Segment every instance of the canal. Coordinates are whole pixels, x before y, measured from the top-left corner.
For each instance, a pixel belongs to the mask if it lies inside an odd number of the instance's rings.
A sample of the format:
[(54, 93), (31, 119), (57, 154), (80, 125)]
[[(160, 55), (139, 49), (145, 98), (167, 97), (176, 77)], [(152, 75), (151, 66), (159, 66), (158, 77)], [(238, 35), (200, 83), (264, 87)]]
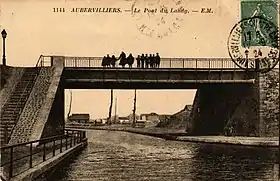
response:
[(272, 150), (260, 148), (207, 144), (193, 143), (172, 141), (168, 141), (158, 138), (123, 132), (103, 131), (92, 130), (87, 132), (88, 142), (88, 146), (80, 154), (76, 156), (65, 166), (57, 170), (49, 180), (67, 181), (65, 180), (78, 181), (90, 180), (115, 181), (119, 180), (132, 181), (154, 180), (165, 181), (197, 181), (226, 180), (246, 180), (250, 181), (261, 180), (273, 180), (274, 163), (276, 158), (276, 150)]

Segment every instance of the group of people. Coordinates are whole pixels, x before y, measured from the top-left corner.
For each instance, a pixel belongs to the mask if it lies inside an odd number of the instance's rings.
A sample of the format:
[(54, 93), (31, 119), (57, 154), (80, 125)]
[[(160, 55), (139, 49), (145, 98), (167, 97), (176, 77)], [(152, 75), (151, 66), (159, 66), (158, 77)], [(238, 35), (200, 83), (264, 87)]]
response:
[(149, 54), (151, 55), (146, 54), (138, 55), (137, 59), (136, 57), (137, 63), (137, 68), (159, 68), (160, 64), (160, 58), (159, 53), (156, 53), (156, 55), (154, 54)]
[[(127, 63), (130, 69), (134, 63), (135, 59), (131, 53), (127, 56), (126, 55), (124, 52), (122, 52), (119, 57), (120, 58), (116, 58), (113, 54), (111, 58), (108, 53), (106, 57), (105, 55), (102, 60), (102, 67), (116, 67), (116, 63), (119, 59), (119, 65), (123, 67), (124, 68)], [(136, 59), (137, 64), (137, 68), (158, 68), (160, 65), (160, 58), (159, 53), (156, 53), (156, 55), (154, 54), (149, 54), (151, 55), (146, 54), (138, 55)]]

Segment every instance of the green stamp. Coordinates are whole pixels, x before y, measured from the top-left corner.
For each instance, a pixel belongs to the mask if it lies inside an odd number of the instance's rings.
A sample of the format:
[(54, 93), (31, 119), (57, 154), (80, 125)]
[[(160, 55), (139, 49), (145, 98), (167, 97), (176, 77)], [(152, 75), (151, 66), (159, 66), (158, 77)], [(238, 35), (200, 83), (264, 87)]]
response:
[[(248, 22), (248, 27), (244, 22), (244, 27), (242, 27), (242, 30), (244, 35), (241, 39), (241, 44), (243, 47), (258, 46), (272, 46), (274, 47), (279, 45), (274, 44), (277, 42), (270, 42), (266, 41), (270, 35), (267, 33), (266, 28), (263, 22), (264, 21), (262, 21), (258, 19), (263, 19), (274, 24), (275, 27), (278, 27), (278, 5), (277, 0), (241, 0), (241, 20), (245, 19), (249, 19), (252, 18), (252, 20)], [(255, 17), (260, 17), (258, 18), (253, 18)]]

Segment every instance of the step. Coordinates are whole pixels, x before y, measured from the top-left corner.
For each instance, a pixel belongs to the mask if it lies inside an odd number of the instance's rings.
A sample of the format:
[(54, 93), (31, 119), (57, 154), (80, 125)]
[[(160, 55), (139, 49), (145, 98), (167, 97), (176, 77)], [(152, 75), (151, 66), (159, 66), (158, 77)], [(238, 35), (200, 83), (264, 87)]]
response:
[(33, 86), (25, 86), (27, 85), (20, 87), (15, 87), (17, 88), (13, 91), (16, 92), (17, 92), (29, 90), (33, 88)]
[(11, 122), (13, 122), (17, 120), (19, 118), (17, 116), (13, 117), (7, 117), (9, 116), (5, 117), (1, 117), (1, 122), (6, 123), (13, 121)]
[(3, 127), (4, 128), (0, 128), (0, 132), (4, 132), (5, 130), (6, 129), (8, 130), (8, 132), (13, 130), (13, 129), (15, 125), (14, 123), (13, 125), (9, 125), (7, 128)]
[(24, 101), (29, 97), (27, 96), (24, 96), (20, 97), (11, 97), (9, 100), (9, 102), (15, 102)]
[(29, 96), (29, 92), (28, 94), (26, 93), (24, 94), (15, 94), (11, 95), (10, 99), (11, 98), (20, 98), (24, 97)]
[(1, 113), (3, 113), (3, 114), (7, 111), (8, 112), (13, 111), (14, 112), (18, 112), (22, 109), (24, 108), (22, 107), (16, 107), (18, 108), (14, 107), (15, 108), (11, 107), (4, 107), (6, 108), (2, 109)]
[(30, 96), (23, 96), (19, 97), (10, 97), (9, 102), (10, 100), (14, 100), (18, 101), (22, 99), (23, 100), (29, 97)]
[(20, 115), (20, 112), (16, 112), (10, 113), (12, 112), (3, 112), (2, 116), (1, 114), (1, 119), (12, 118), (16, 117), (19, 113)]
[(5, 122), (5, 124), (3, 124), (3, 129), (7, 124), (7, 127), (12, 127), (17, 123), (15, 122), (9, 121), (11, 122)]
[(16, 103), (12, 102), (8, 102), (10, 103), (5, 104), (3, 108), (4, 110), (6, 108), (11, 109), (15, 109), (23, 107), (22, 103), (21, 105), (20, 102), (14, 102)]
[(30, 95), (24, 95), (24, 94), (20, 96), (16, 95), (17, 96), (11, 96), (10, 99), (20, 99), (28, 97)]
[(5, 107), (13, 107), (11, 108), (21, 107), (22, 104), (23, 106), (24, 102), (23, 101), (13, 102), (12, 101), (7, 103), (6, 102)]
[(17, 88), (22, 88), (27, 86), (31, 86), (35, 83), (32, 81), (28, 81), (26, 82), (22, 82), (17, 84), (16, 87)]
[(13, 121), (9, 122), (1, 123), (1, 125), (0, 129), (3, 129), (7, 126), (9, 128), (14, 126), (15, 124), (15, 122), (11, 122)]
[(6, 116), (14, 116), (20, 113), (20, 110), (5, 110), (1, 112), (1, 118), (5, 117)]
[(10, 119), (11, 118), (15, 118), (18, 114), (17, 113), (9, 114), (6, 113), (5, 115), (5, 113), (1, 115), (1, 119), (4, 120)]

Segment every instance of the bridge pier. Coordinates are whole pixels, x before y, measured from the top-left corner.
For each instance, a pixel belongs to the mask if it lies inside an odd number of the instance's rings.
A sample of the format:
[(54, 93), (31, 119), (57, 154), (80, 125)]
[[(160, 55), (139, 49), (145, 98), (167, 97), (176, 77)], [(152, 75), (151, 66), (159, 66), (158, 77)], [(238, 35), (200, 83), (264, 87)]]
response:
[(42, 134), (42, 138), (47, 137), (63, 134), (64, 132), (65, 123), (64, 112), (64, 90), (63, 86), (60, 85), (57, 90), (53, 104), (47, 121)]
[(57, 86), (49, 87), (54, 90), (52, 90), (53, 94), (55, 94), (53, 102), (51, 105), (51, 107), (48, 118), (41, 137), (48, 137), (57, 135), (64, 134), (65, 121), (64, 114), (65, 108), (64, 110), (64, 105), (65, 97), (63, 81), (60, 81), (61, 77), (61, 73), (58, 73), (63, 69), (64, 65), (64, 57), (54, 56), (55, 57), (51, 57), (51, 65), (53, 66), (54, 70), (57, 73), (54, 73), (54, 81), (56, 82)]
[(186, 131), (193, 135), (218, 135), (241, 136), (275, 137), (279, 135), (278, 128), (278, 114), (279, 108), (278, 91), (279, 87), (278, 70), (277, 70), (264, 74), (256, 74), (255, 77), (256, 80), (254, 84), (241, 85), (235, 84), (206, 85), (201, 87), (198, 89), (194, 100), (193, 107), (190, 117), (190, 121)]

